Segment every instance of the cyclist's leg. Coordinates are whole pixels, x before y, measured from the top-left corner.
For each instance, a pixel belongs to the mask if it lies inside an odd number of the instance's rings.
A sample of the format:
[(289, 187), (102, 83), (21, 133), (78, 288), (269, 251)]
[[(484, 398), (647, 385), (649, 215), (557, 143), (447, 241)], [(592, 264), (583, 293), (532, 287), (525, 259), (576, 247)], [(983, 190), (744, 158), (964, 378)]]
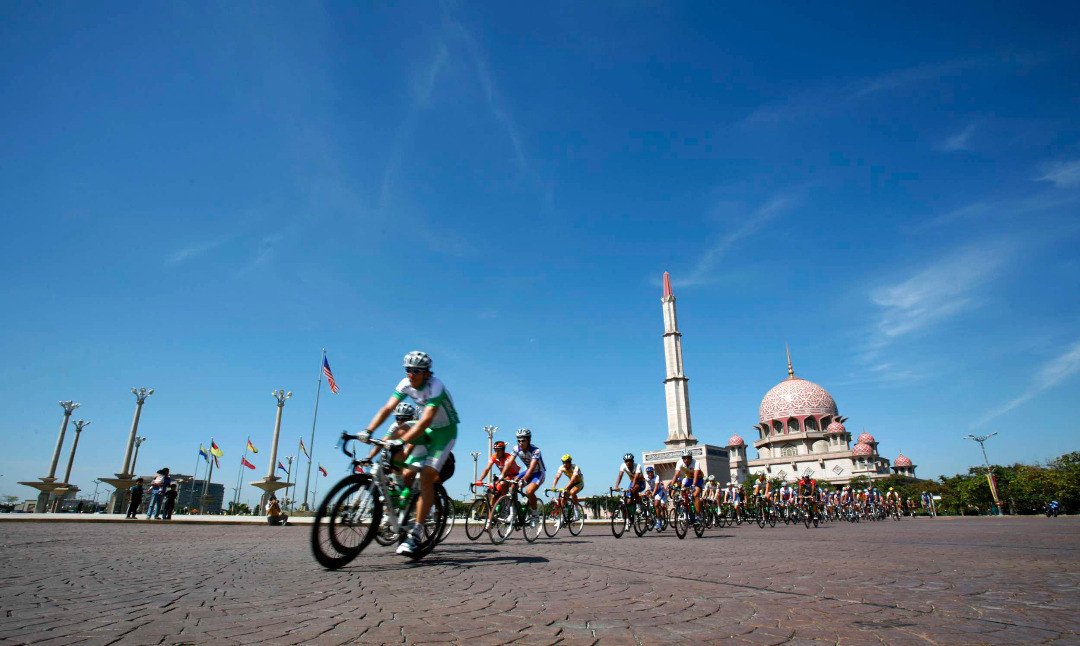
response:
[(455, 443), (457, 432), (457, 426), (451, 426), (438, 429), (427, 429), (424, 439), (406, 460), (406, 464), (415, 468), (420, 468), (421, 489), (416, 508), (416, 528), (422, 527), (434, 502), (434, 488), (437, 481), (439, 471), (445, 463)]

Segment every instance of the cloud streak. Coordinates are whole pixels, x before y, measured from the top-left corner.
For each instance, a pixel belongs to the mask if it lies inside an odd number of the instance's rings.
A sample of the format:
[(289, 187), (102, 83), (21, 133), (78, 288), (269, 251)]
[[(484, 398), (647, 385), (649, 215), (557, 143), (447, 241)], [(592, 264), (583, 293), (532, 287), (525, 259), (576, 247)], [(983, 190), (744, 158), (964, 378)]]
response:
[(994, 277), (1013, 255), (1013, 248), (1008, 243), (997, 242), (969, 246), (954, 252), (897, 283), (873, 289), (870, 294), (870, 300), (881, 309), (876, 327), (877, 337), (871, 347), (879, 349), (899, 337), (916, 332), (965, 311), (979, 307), (982, 303), (977, 293), (978, 289)]
[(232, 238), (228, 237), (217, 238), (193, 244), (179, 249), (170, 254), (166, 258), (166, 264), (177, 265), (204, 255), (228, 242)]
[(1037, 372), (1028, 387), (1018, 396), (999, 407), (990, 411), (975, 423), (974, 427), (984, 426), (988, 422), (1017, 408), (1066, 381), (1080, 371), (1080, 341), (1077, 341), (1062, 354), (1044, 364)]
[(1053, 183), (1057, 188), (1066, 189), (1080, 187), (1080, 160), (1075, 161), (1058, 163), (1048, 166), (1044, 174), (1037, 179), (1041, 181), (1047, 181)]
[(709, 282), (716, 267), (737, 243), (759, 231), (769, 223), (798, 205), (799, 199), (788, 195), (776, 195), (744, 219), (738, 226), (722, 235), (711, 248), (706, 251), (698, 261), (693, 271), (686, 277), (676, 281), (677, 286), (690, 286)]
[(941, 150), (948, 152), (954, 152), (968, 150), (972, 136), (975, 131), (975, 127), (973, 123), (959, 132), (947, 138), (940, 146)]

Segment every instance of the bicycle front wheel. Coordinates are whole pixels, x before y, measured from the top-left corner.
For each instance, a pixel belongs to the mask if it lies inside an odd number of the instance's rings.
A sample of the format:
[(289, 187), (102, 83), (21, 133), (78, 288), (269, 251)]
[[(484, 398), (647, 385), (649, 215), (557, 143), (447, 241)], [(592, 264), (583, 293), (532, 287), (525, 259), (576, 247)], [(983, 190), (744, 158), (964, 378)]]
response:
[(584, 526), (585, 520), (585, 515), (583, 507), (580, 502), (573, 505), (571, 512), (571, 516), (568, 528), (572, 536), (578, 536), (581, 532)]
[(634, 533), (639, 537), (643, 536), (649, 528), (649, 516), (645, 504), (639, 501), (633, 509), (632, 526)]
[(554, 537), (562, 527), (562, 521), (564, 513), (562, 508), (557, 501), (549, 501), (545, 506), (544, 512), (542, 516), (544, 533), (549, 537)]
[(445, 511), (443, 518), (442, 525), (438, 534), (436, 542), (441, 543), (450, 535), (455, 523), (455, 519), (453, 501), (444, 487), (437, 487), (437, 493), (442, 499), (442, 503)]
[(490, 539), (493, 544), (501, 544), (508, 538), (513, 531), (516, 511), (514, 501), (509, 494), (505, 494), (496, 500), (493, 509), (490, 529), (489, 534)]
[(312, 528), (311, 543), (314, 556), (319, 563), (328, 569), (338, 569), (354, 559), (372, 539), (381, 521), (382, 511), (381, 499), (369, 476), (362, 474), (355, 474), (342, 479), (328, 492), (317, 509)]
[(490, 506), (486, 498), (482, 498), (475, 500), (470, 506), (465, 521), (465, 529), (466, 535), (469, 539), (474, 541), (478, 539), (483, 532), (488, 528)]
[(673, 508), (672, 515), (672, 522), (677, 537), (681, 540), (685, 538), (689, 527), (689, 515), (685, 506), (680, 502), (676, 502)]
[(533, 510), (526, 508), (525, 511), (526, 517), (522, 529), (523, 535), (526, 541), (530, 543), (534, 542), (539, 535), (541, 530), (542, 520), (538, 514), (534, 515)]
[(611, 531), (616, 538), (621, 538), (627, 528), (625, 509), (626, 509), (625, 505), (619, 504), (612, 513), (611, 520)]

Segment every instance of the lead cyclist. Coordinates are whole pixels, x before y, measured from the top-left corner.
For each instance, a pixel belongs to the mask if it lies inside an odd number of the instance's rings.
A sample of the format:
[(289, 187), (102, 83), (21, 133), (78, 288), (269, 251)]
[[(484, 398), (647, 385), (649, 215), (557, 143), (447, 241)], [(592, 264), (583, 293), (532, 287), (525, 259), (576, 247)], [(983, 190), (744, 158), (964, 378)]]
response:
[(422, 537), (423, 527), (434, 501), (435, 489), (439, 471), (447, 459), (456, 441), (459, 419), (450, 394), (443, 383), (431, 373), (432, 359), (422, 351), (411, 351), (404, 358), (405, 378), (400, 381), (388, 401), (374, 416), (360, 437), (363, 442), (392, 414), (406, 396), (412, 399), (424, 410), (418, 420), (409, 428), (399, 433), (399, 441), (414, 445), (414, 449), (406, 460), (406, 464), (412, 468), (406, 478), (406, 485), (411, 486), (417, 468), (420, 473), (420, 491), (415, 512), (415, 521), (408, 531), (406, 539), (397, 549), (397, 554), (410, 555), (414, 553)]

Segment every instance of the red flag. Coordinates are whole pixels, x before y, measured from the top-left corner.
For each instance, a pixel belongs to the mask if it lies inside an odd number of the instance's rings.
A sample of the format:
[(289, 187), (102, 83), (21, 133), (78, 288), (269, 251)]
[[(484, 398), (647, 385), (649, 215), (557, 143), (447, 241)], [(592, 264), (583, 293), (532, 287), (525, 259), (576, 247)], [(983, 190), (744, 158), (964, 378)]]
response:
[(256, 468), (255, 465), (250, 462), (243, 457), (242, 456), (241, 463), (243, 466), (253, 470)]
[(327, 470), (320, 464), (318, 467), (319, 472), (321, 473), (323, 477), (326, 477), (328, 474)]

